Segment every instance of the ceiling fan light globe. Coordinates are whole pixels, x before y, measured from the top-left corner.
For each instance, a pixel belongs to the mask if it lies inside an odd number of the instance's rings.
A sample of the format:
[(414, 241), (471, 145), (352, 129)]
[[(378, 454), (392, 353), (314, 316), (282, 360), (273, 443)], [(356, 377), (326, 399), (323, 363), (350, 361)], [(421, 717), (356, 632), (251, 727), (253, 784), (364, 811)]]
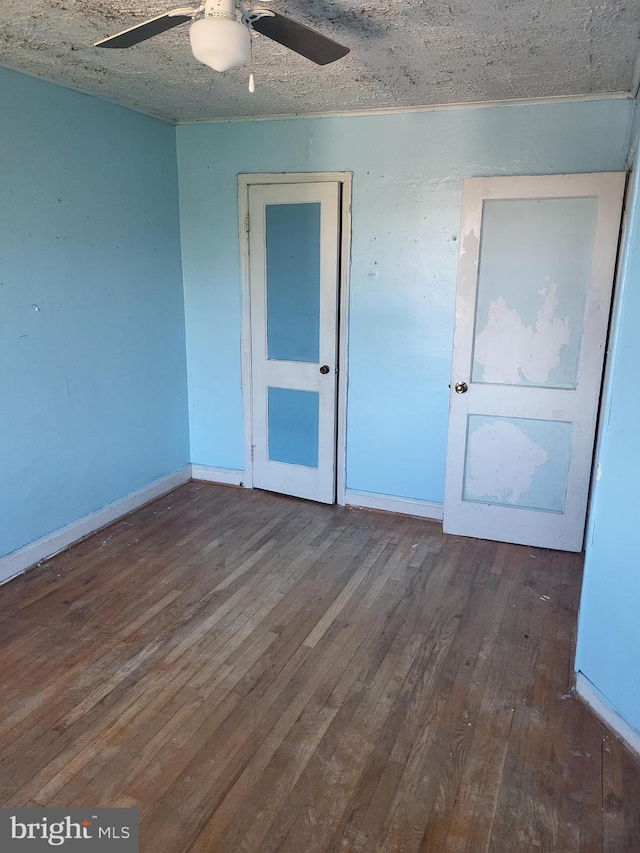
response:
[(192, 52), (196, 59), (217, 71), (222, 72), (241, 66), (247, 61), (250, 50), (250, 33), (248, 27), (238, 21), (225, 18), (203, 18), (194, 22), (190, 28), (190, 37)]

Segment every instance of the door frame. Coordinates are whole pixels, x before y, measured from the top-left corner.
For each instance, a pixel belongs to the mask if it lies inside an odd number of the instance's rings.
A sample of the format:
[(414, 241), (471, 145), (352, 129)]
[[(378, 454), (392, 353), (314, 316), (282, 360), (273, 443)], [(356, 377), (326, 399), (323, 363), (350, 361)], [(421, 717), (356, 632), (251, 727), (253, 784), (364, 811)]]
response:
[(351, 257), (351, 218), (352, 172), (294, 172), (290, 173), (238, 173), (238, 220), (242, 290), (241, 351), (241, 372), (244, 468), (241, 485), (246, 488), (253, 488), (253, 430), (250, 281), (249, 248), (249, 187), (253, 185), (264, 185), (332, 182), (341, 184), (340, 219), (340, 243), (339, 256), (340, 268), (338, 286), (338, 364), (336, 411), (337, 428), (336, 445), (336, 501), (338, 505), (345, 505), (346, 474), (346, 428), (348, 373), (348, 342), (349, 288)]

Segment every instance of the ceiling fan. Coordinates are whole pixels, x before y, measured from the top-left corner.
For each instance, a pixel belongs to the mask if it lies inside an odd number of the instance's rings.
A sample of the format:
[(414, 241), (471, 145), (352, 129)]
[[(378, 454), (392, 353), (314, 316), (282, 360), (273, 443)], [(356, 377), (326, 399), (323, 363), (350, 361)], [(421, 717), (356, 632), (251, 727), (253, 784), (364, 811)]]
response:
[(238, 3), (239, 21), (236, 12), (236, 0), (206, 0), (200, 7), (184, 7), (171, 10), (99, 41), (95, 42), (95, 46), (107, 48), (128, 48), (188, 21), (193, 22), (190, 28), (190, 38), (192, 51), (196, 59), (214, 69), (221, 72), (243, 65), (249, 57), (252, 29), (320, 65), (326, 65), (339, 59), (349, 53), (348, 48), (299, 23), (271, 10), (261, 8), (245, 9)]

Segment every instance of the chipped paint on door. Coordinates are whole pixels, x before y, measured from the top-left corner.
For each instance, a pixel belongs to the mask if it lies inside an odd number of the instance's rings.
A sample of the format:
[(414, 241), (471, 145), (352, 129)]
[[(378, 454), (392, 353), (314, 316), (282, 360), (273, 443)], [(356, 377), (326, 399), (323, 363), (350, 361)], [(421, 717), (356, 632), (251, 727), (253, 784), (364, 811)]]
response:
[(572, 425), (567, 422), (557, 422), (520, 418), (489, 418), (470, 414), (468, 421), (468, 433), (464, 487), (464, 499), (557, 512), (564, 511), (571, 449)]
[(472, 377), (474, 382), (533, 385), (568, 388), (575, 387), (585, 307), (585, 298), (591, 275), (591, 260), (597, 215), (597, 200), (592, 198), (489, 200), (484, 202), (475, 325), (476, 331)]
[[(560, 366), (560, 350), (569, 343), (571, 338), (571, 321), (569, 317), (559, 318), (555, 314), (559, 301), (557, 297), (558, 284), (546, 278), (550, 285), (537, 291), (543, 302), (534, 326), (525, 326), (517, 310), (509, 307), (502, 295), (491, 301), (489, 307), (487, 324), (476, 337), (474, 356), (476, 363), (483, 367), (482, 382), (517, 384), (524, 381), (534, 384), (546, 384), (551, 371)], [(503, 359), (502, 354), (510, 351), (511, 358)]]
[(451, 388), (444, 515), (444, 532), (568, 550), (581, 550), (582, 544), (599, 392), (625, 176), (620, 173), (473, 179), (464, 181), (461, 236)]

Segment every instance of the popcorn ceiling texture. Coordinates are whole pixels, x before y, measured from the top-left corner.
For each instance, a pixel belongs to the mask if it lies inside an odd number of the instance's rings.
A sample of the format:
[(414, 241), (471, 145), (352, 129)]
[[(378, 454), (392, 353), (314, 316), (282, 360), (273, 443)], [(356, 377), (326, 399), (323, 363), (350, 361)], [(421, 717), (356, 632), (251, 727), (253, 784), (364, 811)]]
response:
[[(261, 36), (253, 35), (253, 65), (220, 74), (198, 63), (190, 52), (187, 24), (127, 50), (94, 49), (92, 42), (181, 4), (178, 0), (4, 0), (0, 28), (0, 63), (171, 120), (180, 121), (401, 107), (507, 99), (630, 91), (639, 43), (640, 1), (599, 3), (587, 0), (542, 0), (533, 4), (522, 0), (376, 0), (281, 0), (267, 5), (351, 47), (349, 56), (323, 69)], [(250, 95), (247, 84), (251, 69), (256, 77), (256, 93)]]

